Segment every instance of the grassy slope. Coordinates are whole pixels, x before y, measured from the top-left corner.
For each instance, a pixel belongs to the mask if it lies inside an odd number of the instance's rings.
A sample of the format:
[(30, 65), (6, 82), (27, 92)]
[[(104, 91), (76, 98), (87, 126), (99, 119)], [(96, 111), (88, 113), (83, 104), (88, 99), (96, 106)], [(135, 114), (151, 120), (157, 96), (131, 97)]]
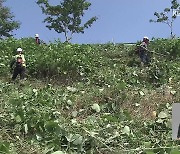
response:
[[(171, 110), (171, 104), (179, 101), (180, 95), (178, 76), (173, 75), (172, 81), (168, 82), (169, 78), (160, 77), (155, 81), (145, 75), (151, 75), (156, 72), (157, 67), (164, 69), (156, 60), (150, 67), (138, 67), (138, 59), (133, 59), (131, 52), (131, 47), (126, 47), (122, 45), (115, 46), (111, 44), (105, 45), (94, 45), (98, 52), (101, 58), (101, 65), (92, 67), (93, 71), (88, 75), (81, 77), (81, 80), (73, 80), (70, 82), (66, 81), (66, 74), (47, 82), (41, 80), (29, 78), (22, 87), (20, 83), (9, 83), (7, 78), (1, 77), (1, 91), (0, 98), (1, 102), (0, 111), (1, 118), (0, 151), (4, 151), (12, 153), (41, 153), (49, 149), (49, 153), (53, 151), (60, 150), (69, 153), (73, 151), (79, 153), (109, 153), (138, 153), (141, 151), (148, 151), (148, 148), (155, 148), (149, 152), (155, 152), (159, 151), (162, 153), (169, 152), (179, 143), (171, 141), (171, 130), (170, 126)], [(159, 113), (162, 111), (166, 113), (167, 117), (161, 121), (156, 117), (152, 117), (152, 111)], [(97, 107), (93, 111), (92, 104), (97, 104), (101, 107), (99, 112)], [(30, 50), (30, 46), (26, 43), (26, 48)], [(157, 60), (162, 61), (164, 60), (156, 56)], [(64, 80), (59, 80), (63, 76)], [(161, 147), (171, 147), (166, 149)], [(175, 65), (176, 61), (172, 63)], [(31, 65), (29, 68), (32, 70)]]

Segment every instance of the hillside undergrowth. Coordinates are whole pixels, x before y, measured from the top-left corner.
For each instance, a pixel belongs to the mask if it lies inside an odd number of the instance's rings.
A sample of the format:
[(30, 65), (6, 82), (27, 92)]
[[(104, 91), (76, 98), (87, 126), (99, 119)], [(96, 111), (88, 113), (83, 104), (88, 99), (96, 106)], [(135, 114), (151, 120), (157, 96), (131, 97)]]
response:
[[(179, 49), (180, 45), (179, 40), (166, 40), (158, 39), (153, 41), (150, 46), (150, 50), (155, 51), (151, 55), (151, 63), (148, 67), (140, 65), (139, 57), (135, 54), (135, 45), (113, 44), (109, 43), (105, 44), (85, 44), (81, 45), (75, 44), (65, 44), (57, 41), (49, 44), (36, 45), (32, 38), (26, 38), (18, 40), (11, 38), (0, 42), (1, 52), (0, 58), (1, 58), (0, 68), (1, 72), (0, 89), (0, 148), (0, 152), (14, 154), (19, 153), (23, 154), (45, 153), (50, 154), (56, 151), (58, 154), (69, 153), (109, 154), (112, 153), (143, 153), (147, 154), (160, 153), (177, 153), (179, 141), (173, 141), (171, 128), (172, 104), (180, 101), (180, 64), (179, 60), (180, 54)], [(18, 80), (14, 83), (10, 81), (9, 62), (17, 47), (22, 47), (26, 58), (28, 74), (27, 78), (23, 83)], [(152, 115), (154, 110), (157, 114), (156, 116)]]

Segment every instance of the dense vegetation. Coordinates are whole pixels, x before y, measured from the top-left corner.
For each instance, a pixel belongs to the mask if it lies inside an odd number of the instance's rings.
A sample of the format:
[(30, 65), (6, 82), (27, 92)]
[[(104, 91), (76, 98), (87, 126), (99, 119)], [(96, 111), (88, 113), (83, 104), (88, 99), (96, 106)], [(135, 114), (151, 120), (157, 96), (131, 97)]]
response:
[[(13, 38), (0, 41), (1, 56), (0, 69), (1, 81), (0, 79), (0, 87), (0, 153), (20, 154), (38, 154), (45, 153), (49, 154), (78, 153), (106, 154), (115, 153), (142, 153), (146, 154), (161, 153), (170, 153), (174, 154), (178, 153), (178, 147), (179, 141), (172, 141), (171, 122), (171, 115), (172, 103), (180, 102), (180, 40), (156, 39), (152, 41), (150, 46), (151, 54), (151, 63), (148, 67), (140, 65), (139, 57), (135, 54), (136, 45), (113, 44), (109, 43), (105, 44), (69, 44), (58, 42), (59, 41), (47, 44), (36, 45), (33, 38), (26, 38), (18, 40)], [(17, 80), (15, 83), (10, 82), (10, 74), (9, 63), (14, 52), (19, 47), (23, 47), (26, 58), (28, 74), (27, 79), (23, 84)], [(152, 115), (153, 111), (156, 111), (157, 115)]]

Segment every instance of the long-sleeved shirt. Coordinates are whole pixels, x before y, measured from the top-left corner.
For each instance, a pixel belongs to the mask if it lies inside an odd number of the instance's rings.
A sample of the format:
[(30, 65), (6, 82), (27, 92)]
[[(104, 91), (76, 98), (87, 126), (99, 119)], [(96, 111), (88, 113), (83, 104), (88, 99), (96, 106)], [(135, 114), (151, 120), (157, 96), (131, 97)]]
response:
[(140, 50), (145, 51), (149, 50), (148, 49), (147, 47), (148, 45), (144, 42), (143, 41), (140, 45)]
[(17, 64), (15, 65), (19, 65), (25, 67), (26, 67), (26, 63), (24, 62), (26, 62), (25, 58), (23, 54), (18, 54), (14, 56), (12, 61), (11, 61), (10, 65), (11, 69), (14, 64), (15, 63)]

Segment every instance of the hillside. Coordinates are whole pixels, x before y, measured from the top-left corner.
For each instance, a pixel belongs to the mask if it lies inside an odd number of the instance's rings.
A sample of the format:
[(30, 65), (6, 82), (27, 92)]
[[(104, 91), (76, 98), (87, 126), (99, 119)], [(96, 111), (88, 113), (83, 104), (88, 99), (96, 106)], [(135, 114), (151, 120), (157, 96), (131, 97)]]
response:
[[(174, 154), (179, 153), (178, 150), (179, 141), (173, 141), (171, 127), (172, 104), (180, 101), (180, 40), (156, 39), (152, 41), (150, 45), (151, 55), (151, 63), (149, 67), (141, 66), (138, 56), (135, 53), (136, 45), (114, 44), (109, 43), (105, 44), (65, 44), (57, 41), (48, 44), (36, 45), (33, 38), (26, 38), (18, 40), (13, 38), (5, 40), (0, 40), (1, 59), (0, 66), (0, 132), (0, 153), (19, 154), (50, 154), (57, 151), (56, 154), (74, 154), (85, 153), (89, 154), (134, 153), (150, 154), (157, 153), (169, 153)], [(18, 80), (14, 83), (10, 80), (11, 76), (9, 67), (9, 63), (14, 52), (19, 47), (23, 48), (27, 63), (27, 79), (23, 83)], [(158, 115), (153, 115), (154, 110)]]

